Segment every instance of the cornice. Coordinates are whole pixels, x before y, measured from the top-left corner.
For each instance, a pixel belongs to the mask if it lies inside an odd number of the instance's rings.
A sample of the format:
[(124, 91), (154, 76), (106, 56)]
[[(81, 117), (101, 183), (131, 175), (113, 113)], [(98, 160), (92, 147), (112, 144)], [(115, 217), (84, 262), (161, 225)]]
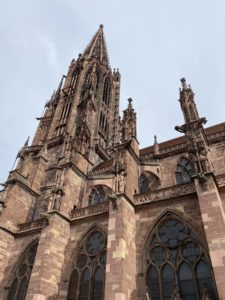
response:
[(16, 184), (22, 188), (24, 190), (33, 196), (37, 197), (41, 195), (40, 194), (33, 190), (28, 184), (28, 182), (25, 182), (26, 178), (16, 171), (12, 171), (10, 175), (8, 180), (6, 182), (7, 185), (12, 184)]

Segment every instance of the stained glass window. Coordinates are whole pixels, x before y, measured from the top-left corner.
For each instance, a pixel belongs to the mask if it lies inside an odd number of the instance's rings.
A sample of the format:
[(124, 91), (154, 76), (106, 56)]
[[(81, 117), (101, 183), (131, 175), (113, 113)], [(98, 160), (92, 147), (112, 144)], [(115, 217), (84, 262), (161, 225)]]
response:
[(140, 176), (139, 181), (139, 187), (140, 193), (145, 193), (149, 191), (155, 190), (159, 187), (160, 183), (160, 181), (158, 177), (152, 173), (150, 172), (146, 172)]
[(35, 243), (30, 246), (21, 259), (13, 275), (13, 279), (8, 293), (7, 300), (23, 300), (26, 298), (26, 294), (34, 262), (36, 254), (38, 244), (36, 243)]
[(187, 158), (182, 158), (178, 164), (176, 170), (176, 182), (179, 184), (190, 182), (191, 182), (191, 178), (192, 168), (190, 162)]
[(172, 214), (168, 213), (153, 231), (150, 239), (146, 246), (145, 259), (147, 266), (145, 278), (150, 299), (157, 300), (170, 300), (174, 294), (179, 294), (180, 299), (185, 300), (201, 300), (206, 288), (211, 300), (218, 299), (214, 283), (212, 270), (210, 261), (206, 251), (201, 243), (201, 241), (189, 226), (189, 225), (182, 221)]
[(75, 260), (71, 274), (69, 282), (67, 300), (104, 300), (104, 282), (105, 276), (106, 254), (106, 237), (101, 231), (96, 229), (91, 232), (83, 241), (79, 252)]
[(89, 205), (93, 205), (101, 203), (105, 201), (106, 199), (106, 192), (103, 186), (99, 185), (96, 186), (91, 189), (91, 191), (89, 197)]
[(146, 175), (141, 175), (140, 179), (139, 180), (140, 189), (140, 193), (144, 193), (148, 191), (149, 187), (149, 183), (148, 179)]

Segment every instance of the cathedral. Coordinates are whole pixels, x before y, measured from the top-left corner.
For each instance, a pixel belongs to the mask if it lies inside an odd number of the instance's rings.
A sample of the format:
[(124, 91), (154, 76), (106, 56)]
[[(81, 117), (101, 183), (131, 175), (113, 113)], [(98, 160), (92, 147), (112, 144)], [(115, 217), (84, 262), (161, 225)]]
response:
[(2, 186), (0, 193), (0, 300), (162, 300), (225, 300), (225, 122), (206, 128), (206, 118), (199, 116), (193, 90), (183, 77), (180, 81), (179, 103), (184, 121), (174, 127), (180, 133), (180, 137), (160, 143), (155, 139), (153, 145), (140, 150), (136, 130), (136, 115), (132, 99), (128, 99), (127, 107), (120, 118), (119, 109), (121, 76), (118, 69), (111, 70), (102, 24), (84, 51), (71, 61), (67, 74), (61, 80), (51, 98), (46, 104), (32, 143), (26, 142), (17, 155), (15, 166)]

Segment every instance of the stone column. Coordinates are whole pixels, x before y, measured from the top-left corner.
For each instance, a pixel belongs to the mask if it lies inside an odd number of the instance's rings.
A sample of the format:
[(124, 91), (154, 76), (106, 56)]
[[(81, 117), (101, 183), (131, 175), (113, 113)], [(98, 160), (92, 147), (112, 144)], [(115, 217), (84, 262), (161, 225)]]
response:
[(221, 199), (216, 185), (212, 176), (207, 176), (207, 182), (205, 186), (201, 186), (198, 181), (198, 179), (195, 179), (195, 182), (197, 194), (203, 222), (210, 255), (217, 287), (219, 298), (225, 300), (225, 216), (223, 208)]
[(117, 197), (116, 205), (114, 202), (110, 207), (108, 227), (107, 261), (106, 267), (105, 290), (105, 295), (104, 299), (117, 300), (132, 300), (136, 299), (136, 257), (135, 234), (135, 214), (133, 206), (128, 201), (122, 194)]
[(68, 242), (70, 234), (70, 227), (69, 222), (57, 213), (53, 213), (50, 218), (50, 224), (42, 231), (33, 269), (29, 284), (27, 293), (26, 300), (44, 300), (51, 299), (50, 297), (57, 297), (59, 291), (59, 287), (60, 279), (65, 259), (65, 248)]

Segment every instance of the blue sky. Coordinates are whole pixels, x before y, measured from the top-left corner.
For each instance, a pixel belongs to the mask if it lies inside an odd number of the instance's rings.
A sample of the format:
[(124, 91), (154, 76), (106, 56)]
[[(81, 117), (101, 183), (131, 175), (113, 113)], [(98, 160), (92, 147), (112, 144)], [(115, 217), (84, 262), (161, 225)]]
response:
[(103, 23), (112, 68), (119, 67), (121, 74), (121, 110), (125, 109), (129, 97), (133, 98), (133, 104), (137, 112), (138, 136), (141, 147), (153, 144), (153, 135), (157, 134), (159, 143), (179, 135), (174, 129), (175, 125), (184, 123), (178, 101), (180, 84), (179, 79), (184, 76), (191, 85), (196, 95), (196, 102), (201, 116), (206, 116), (208, 120), (207, 127), (225, 121), (224, 113), (225, 109), (225, 87), (225, 0), (153, 0), (42, 0), (0, 0), (0, 75), (1, 89), (0, 102), (1, 106), (0, 115), (0, 183), (5, 181), (19, 149), (24, 143), (27, 137), (33, 135), (38, 123), (35, 118), (41, 115), (45, 103), (50, 97), (59, 82), (61, 75), (66, 73), (69, 64), (72, 58), (77, 58), (78, 53), (82, 52), (98, 28), (99, 24)]

